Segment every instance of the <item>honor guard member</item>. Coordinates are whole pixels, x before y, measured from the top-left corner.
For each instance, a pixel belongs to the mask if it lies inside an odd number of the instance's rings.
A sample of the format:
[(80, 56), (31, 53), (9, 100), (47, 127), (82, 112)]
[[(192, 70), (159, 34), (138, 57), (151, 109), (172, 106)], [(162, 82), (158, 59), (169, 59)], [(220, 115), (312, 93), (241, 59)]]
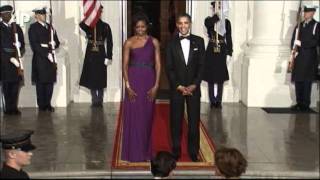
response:
[(103, 8), (102, 5), (100, 9), (101, 13), (99, 19), (95, 27), (91, 27), (86, 24), (84, 19), (80, 24), (80, 28), (86, 33), (87, 43), (86, 52), (81, 76), (79, 84), (84, 87), (90, 89), (92, 98), (92, 107), (102, 107), (103, 105), (104, 88), (108, 87), (107, 86), (107, 66), (112, 63), (112, 56), (113, 44), (111, 28), (107, 23), (102, 21), (101, 18)]
[(298, 36), (296, 36), (297, 26), (292, 34), (291, 47), (298, 46), (297, 51), (295, 55), (292, 72), (292, 80), (295, 84), (296, 100), (297, 104), (291, 107), (294, 111), (306, 111), (310, 110), (309, 106), (310, 106), (311, 99), (312, 82), (316, 80), (317, 73), (318, 69), (318, 63), (317, 46), (319, 46), (320, 34), (320, 24), (313, 18), (316, 11), (317, 6), (304, 6), (303, 12), (304, 20), (300, 24), (300, 28)]
[(0, 140), (2, 147), (5, 160), (2, 169), (0, 173), (0, 178), (3, 179), (30, 179), (28, 175), (25, 171), (22, 170), (23, 167), (30, 164), (31, 158), (33, 154), (30, 152), (36, 148), (31, 142), (31, 136), (33, 133), (33, 131), (27, 130), (23, 130), (21, 131), (14, 131), (14, 132), (1, 135)]
[(12, 15), (13, 7), (9, 5), (5, 5), (0, 7), (0, 15), (2, 19), (0, 23), (0, 57), (1, 55), (0, 62), (0, 66), (1, 70), (0, 75), (0, 80), (2, 83), (3, 92), (5, 103), (5, 109), (4, 113), (8, 115), (19, 115), (22, 113), (17, 109), (18, 103), (19, 91), (23, 75), (21, 68), (22, 67), (20, 62), (21, 58), (18, 58), (17, 53), (17, 48), (19, 48), (22, 56), (25, 51), (25, 46), (23, 33), (21, 27), (18, 25), (16, 25), (16, 32), (18, 35), (18, 41), (19, 42), (15, 43), (14, 27), (14, 18)]
[(55, 55), (50, 49), (51, 45), (55, 49), (59, 47), (60, 43), (57, 34), (55, 30), (53, 36), (53, 41), (51, 41), (51, 30), (50, 25), (46, 21), (46, 8), (39, 9), (34, 9), (35, 16), (36, 22), (30, 25), (29, 32), (29, 39), (32, 51), (33, 51), (32, 66), (32, 83), (36, 85), (37, 103), (40, 111), (47, 111), (54, 112), (54, 108), (51, 106), (51, 102), (53, 91), (53, 86), (56, 81), (57, 71), (57, 66), (56, 62)]
[[(211, 2), (213, 10), (214, 15), (211, 17), (207, 17), (204, 22), (207, 29), (209, 38), (209, 42), (206, 51), (206, 60), (205, 64), (204, 80), (208, 82), (209, 90), (209, 96), (211, 104), (210, 107), (222, 108), (221, 103), (222, 102), (223, 88), (224, 81), (229, 80), (229, 76), (227, 67), (227, 56), (231, 56), (228, 57), (229, 61), (233, 52), (233, 47), (231, 33), (231, 24), (229, 20), (220, 17), (224, 17), (223, 12), (219, 13), (221, 4), (221, 1), (216, 2), (215, 1)], [(217, 28), (218, 29), (222, 29), (219, 27), (223, 27), (222, 33), (221, 30), (217, 32)], [(215, 94), (215, 87), (216, 86), (217, 91)], [(221, 26), (222, 23), (226, 25)], [(225, 22), (221, 22), (224, 20)]]

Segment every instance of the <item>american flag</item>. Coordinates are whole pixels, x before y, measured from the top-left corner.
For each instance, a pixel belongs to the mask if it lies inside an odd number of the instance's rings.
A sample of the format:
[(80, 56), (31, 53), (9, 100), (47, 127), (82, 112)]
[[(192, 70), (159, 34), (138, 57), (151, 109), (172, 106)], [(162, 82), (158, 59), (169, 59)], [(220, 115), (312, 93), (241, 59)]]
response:
[(94, 28), (99, 19), (99, 18), (101, 14), (101, 7), (102, 7), (100, 2), (98, 1), (100, 0), (83, 0), (84, 16), (84, 23), (89, 26), (93, 28)]

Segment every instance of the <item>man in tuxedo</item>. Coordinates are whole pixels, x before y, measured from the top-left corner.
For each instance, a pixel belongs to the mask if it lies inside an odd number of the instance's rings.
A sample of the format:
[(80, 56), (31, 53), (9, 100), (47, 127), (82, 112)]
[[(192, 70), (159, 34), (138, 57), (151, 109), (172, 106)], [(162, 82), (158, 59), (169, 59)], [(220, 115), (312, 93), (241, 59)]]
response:
[(181, 138), (182, 122), (184, 115), (184, 104), (187, 103), (188, 127), (188, 152), (191, 160), (195, 162), (198, 161), (198, 155), (200, 144), (199, 124), (200, 118), (200, 85), (204, 68), (205, 50), (203, 38), (194, 35), (190, 33), (191, 23), (191, 16), (185, 13), (178, 16), (176, 25), (179, 32), (167, 45), (166, 60), (166, 70), (170, 86), (170, 120), (172, 143), (172, 152), (177, 161), (180, 157), (181, 151), (181, 144), (180, 140)]

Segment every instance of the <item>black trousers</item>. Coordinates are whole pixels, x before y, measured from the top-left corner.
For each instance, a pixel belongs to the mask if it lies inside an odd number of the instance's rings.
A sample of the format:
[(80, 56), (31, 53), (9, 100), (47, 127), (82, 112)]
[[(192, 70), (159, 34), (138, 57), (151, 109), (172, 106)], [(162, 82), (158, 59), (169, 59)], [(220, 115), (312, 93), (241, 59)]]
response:
[[(223, 83), (210, 83), (209, 86), (209, 98), (211, 103), (215, 103), (219, 102), (220, 103), (222, 102), (223, 90)], [(214, 91), (214, 84), (217, 84), (217, 93), (215, 96)]]
[(172, 152), (174, 155), (179, 157), (181, 154), (181, 143), (182, 125), (182, 121), (184, 117), (185, 101), (187, 105), (188, 127), (188, 152), (191, 157), (197, 157), (199, 151), (200, 143), (200, 132), (199, 128), (200, 116), (200, 96), (184, 96), (177, 94), (176, 95), (172, 95), (170, 103), (170, 124), (172, 143)]
[(20, 87), (20, 83), (19, 81), (17, 82), (3, 82), (3, 85), (2, 85), (5, 102), (5, 110), (8, 111), (12, 111), (17, 110), (18, 100), (19, 93)]
[(37, 83), (36, 85), (37, 103), (39, 108), (41, 109), (45, 109), (49, 107), (51, 107), (51, 102), (53, 91), (53, 83)]
[(311, 99), (312, 82), (313, 81), (302, 81), (300, 82), (295, 82), (295, 86), (296, 98), (297, 104), (302, 105), (306, 107), (309, 107), (311, 102), (310, 97)]
[(92, 104), (102, 104), (103, 102), (104, 93), (104, 89), (100, 89), (96, 90), (91, 89), (90, 91), (91, 91), (92, 100)]

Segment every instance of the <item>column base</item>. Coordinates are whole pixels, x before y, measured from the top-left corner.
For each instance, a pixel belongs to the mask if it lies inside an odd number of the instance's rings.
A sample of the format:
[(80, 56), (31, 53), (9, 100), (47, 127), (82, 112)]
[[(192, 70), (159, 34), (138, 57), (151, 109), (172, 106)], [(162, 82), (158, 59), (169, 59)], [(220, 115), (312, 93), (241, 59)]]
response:
[[(241, 101), (249, 107), (288, 107), (296, 103), (295, 100), (295, 92), (294, 85), (291, 81), (291, 74), (287, 73), (287, 63), (290, 56), (279, 56), (271, 54), (251, 54), (245, 56), (242, 66), (242, 94)], [(312, 98), (311, 107), (316, 107), (317, 102), (319, 98), (319, 91), (315, 82), (312, 88)]]

